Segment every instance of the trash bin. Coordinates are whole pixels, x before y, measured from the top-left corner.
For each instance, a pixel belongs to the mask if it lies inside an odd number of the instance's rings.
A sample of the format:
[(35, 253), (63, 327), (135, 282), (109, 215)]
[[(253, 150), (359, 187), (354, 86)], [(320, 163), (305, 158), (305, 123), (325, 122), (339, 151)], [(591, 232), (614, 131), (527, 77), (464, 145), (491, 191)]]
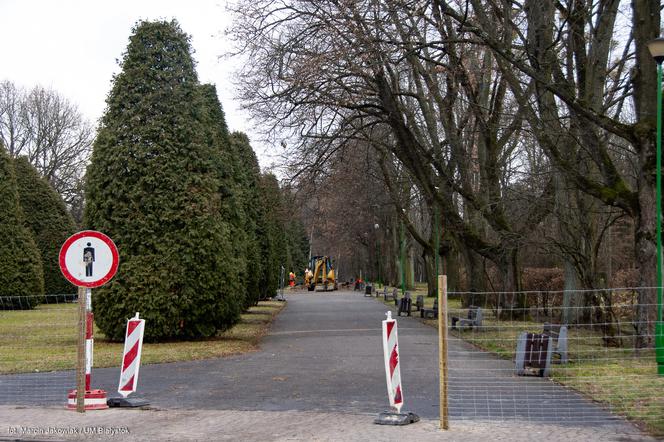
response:
[(365, 287), (365, 295), (372, 295), (372, 285), (368, 284)]

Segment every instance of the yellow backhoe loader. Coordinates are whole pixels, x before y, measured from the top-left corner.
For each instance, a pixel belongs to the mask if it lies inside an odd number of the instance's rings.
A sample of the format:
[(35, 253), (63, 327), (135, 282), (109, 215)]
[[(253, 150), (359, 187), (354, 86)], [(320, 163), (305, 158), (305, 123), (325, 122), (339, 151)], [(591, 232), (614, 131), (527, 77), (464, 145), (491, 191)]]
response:
[(309, 291), (332, 291), (338, 289), (335, 272), (331, 258), (327, 256), (315, 256), (311, 258), (309, 265), (311, 266), (305, 272), (305, 284)]

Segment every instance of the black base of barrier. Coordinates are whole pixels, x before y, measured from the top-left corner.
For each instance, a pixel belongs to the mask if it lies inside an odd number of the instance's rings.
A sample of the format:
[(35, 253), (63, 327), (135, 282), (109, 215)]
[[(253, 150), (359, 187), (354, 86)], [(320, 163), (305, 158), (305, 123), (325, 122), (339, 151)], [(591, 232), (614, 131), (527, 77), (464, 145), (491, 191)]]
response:
[(394, 412), (390, 411), (385, 411), (380, 413), (377, 419), (373, 420), (375, 424), (386, 425), (406, 425), (414, 423), (420, 420), (419, 416), (411, 412), (399, 413)]
[(107, 398), (107, 405), (110, 407), (119, 407), (134, 408), (143, 407), (149, 405), (149, 403), (147, 400), (138, 398), (129, 398), (116, 397), (112, 398)]

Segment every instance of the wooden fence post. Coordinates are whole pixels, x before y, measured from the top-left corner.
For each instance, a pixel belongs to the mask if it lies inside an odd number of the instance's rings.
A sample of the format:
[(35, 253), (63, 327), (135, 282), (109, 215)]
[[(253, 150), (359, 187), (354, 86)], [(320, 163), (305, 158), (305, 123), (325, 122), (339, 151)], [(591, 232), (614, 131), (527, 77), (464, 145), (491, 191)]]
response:
[(86, 287), (78, 287), (78, 311), (79, 315), (78, 320), (78, 339), (77, 358), (76, 377), (77, 381), (76, 404), (76, 412), (85, 413), (85, 367), (86, 323)]
[(439, 400), (440, 414), (440, 429), (449, 430), (448, 401), (448, 351), (447, 328), (447, 279), (446, 275), (439, 275), (438, 280), (438, 310), (439, 348), (440, 394)]

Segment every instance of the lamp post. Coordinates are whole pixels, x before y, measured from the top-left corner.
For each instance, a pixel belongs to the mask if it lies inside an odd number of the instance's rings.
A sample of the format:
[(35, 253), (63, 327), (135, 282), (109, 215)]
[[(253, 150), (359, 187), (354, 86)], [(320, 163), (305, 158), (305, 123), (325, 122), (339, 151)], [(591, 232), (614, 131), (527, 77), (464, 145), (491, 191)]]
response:
[(381, 241), (379, 235), (379, 230), (380, 226), (378, 223), (374, 223), (374, 228), (376, 232), (376, 238), (378, 250), (378, 255), (377, 259), (378, 267), (378, 287), (382, 289), (381, 272), (382, 261), (381, 250)]
[(438, 282), (439, 266), (439, 258), (440, 242), (440, 238), (438, 208), (437, 206), (434, 206), (434, 244), (435, 252), (434, 250), (435, 264), (435, 281)]
[(648, 48), (657, 65), (657, 111), (656, 168), (656, 219), (657, 257), (657, 318), (655, 326), (655, 339), (656, 357), (658, 368), (658, 374), (664, 377), (664, 324), (662, 316), (662, 260), (661, 195), (661, 169), (662, 117), (662, 64), (664, 61), (664, 38), (657, 38), (648, 43)]
[(405, 296), (406, 279), (405, 264), (405, 243), (404, 224), (402, 220), (400, 227), (400, 259), (401, 281), (401, 286), (402, 296)]

